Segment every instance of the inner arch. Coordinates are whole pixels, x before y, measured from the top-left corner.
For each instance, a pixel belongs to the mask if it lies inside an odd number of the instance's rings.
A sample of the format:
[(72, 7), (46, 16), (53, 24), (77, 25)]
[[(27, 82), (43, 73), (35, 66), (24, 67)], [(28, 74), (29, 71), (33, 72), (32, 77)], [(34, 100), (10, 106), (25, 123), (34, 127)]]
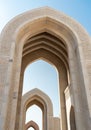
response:
[[(23, 47), (22, 58), (22, 64), (21, 73), (24, 74), (24, 71), (27, 66), (31, 63), (32, 63), (36, 60), (41, 59), (45, 59), (55, 66), (57, 68), (59, 76), (59, 91), (61, 108), (60, 109), (62, 118), (61, 123), (62, 121), (61, 125), (62, 123), (62, 128), (65, 127), (64, 129), (66, 129), (67, 126), (66, 115), (65, 101), (64, 92), (66, 88), (70, 82), (69, 70), (68, 59), (68, 49), (64, 42), (59, 38), (52, 34), (48, 32), (45, 31), (41, 33), (40, 32), (27, 39)], [(65, 126), (63, 125), (64, 123), (62, 122), (65, 122)], [(22, 84), (21, 85), (22, 87)]]
[(58, 73), (56, 69), (53, 67), (55, 66), (53, 66), (47, 62), (43, 60), (38, 60), (34, 62), (27, 67), (24, 73), (23, 91), (23, 94), (35, 88), (37, 88), (45, 92), (51, 99), (53, 103), (54, 109), (54, 114), (55, 116), (59, 116), (59, 107), (60, 109), (59, 105), (60, 107), (59, 102), (59, 92), (58, 94), (59, 86), (59, 82)]
[[(41, 109), (36, 105), (35, 104), (33, 105), (27, 109), (26, 114), (26, 119), (25, 130), (27, 130), (32, 127), (33, 128), (36, 130), (42, 130), (43, 126), (42, 125), (42, 119), (43, 121), (42, 117), (43, 117)], [(38, 124), (38, 125), (37, 126), (37, 124)]]

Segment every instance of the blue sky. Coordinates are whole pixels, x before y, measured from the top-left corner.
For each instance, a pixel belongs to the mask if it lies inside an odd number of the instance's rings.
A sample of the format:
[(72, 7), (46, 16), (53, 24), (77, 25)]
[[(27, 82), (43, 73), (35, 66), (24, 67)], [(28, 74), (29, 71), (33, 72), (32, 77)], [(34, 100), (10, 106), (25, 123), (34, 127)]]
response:
[[(76, 20), (83, 25), (83, 26), (91, 36), (91, 0), (0, 0), (0, 33), (1, 31), (7, 22), (17, 15), (29, 10), (40, 7), (45, 6), (49, 6), (60, 11), (61, 11), (70, 16)], [(54, 102), (54, 106), (57, 106), (55, 107), (54, 108), (54, 115), (57, 115), (57, 117), (59, 112), (58, 97), (58, 90), (57, 71), (47, 63), (43, 61), (39, 60), (41, 61), (37, 61), (32, 64), (26, 69), (25, 76), (26, 77), (24, 81), (24, 92), (26, 92), (31, 89), (35, 87), (37, 87), (41, 89), (43, 91), (50, 96), (50, 97)], [(30, 117), (28, 113), (29, 118), (30, 120)], [(37, 116), (38, 118), (39, 120), (39, 116)]]

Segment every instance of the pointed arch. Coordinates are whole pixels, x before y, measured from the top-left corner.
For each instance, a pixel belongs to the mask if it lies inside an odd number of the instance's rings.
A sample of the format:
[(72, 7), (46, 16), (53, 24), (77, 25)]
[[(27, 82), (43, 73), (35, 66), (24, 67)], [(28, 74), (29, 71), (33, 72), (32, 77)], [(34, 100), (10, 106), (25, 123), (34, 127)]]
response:
[[(79, 112), (76, 115), (76, 121), (80, 121), (81, 126), (78, 126), (78, 129), (91, 129), (90, 121), (86, 122), (90, 119), (89, 115), (91, 114), (91, 104), (89, 99), (91, 98), (91, 80), (89, 80), (91, 76), (91, 66), (90, 68), (91, 60), (91, 40), (87, 33), (80, 24), (75, 21), (71, 18), (62, 13), (48, 7), (43, 7), (45, 8), (41, 8), (26, 12), (16, 17), (7, 24), (3, 30), (0, 36), (0, 61), (1, 65), (0, 74), (1, 91), (2, 93), (0, 96), (1, 101), (0, 104), (0, 111), (1, 109), (0, 119), (2, 122), (0, 125), (1, 129), (4, 130), (8, 128), (12, 130), (19, 130), (19, 117), (21, 104), (22, 88), (23, 72), (26, 65), (27, 59), (24, 61), (24, 57), (30, 55), (31, 61), (35, 60), (36, 58), (44, 57), (52, 62), (57, 68), (59, 73), (60, 83), (60, 100), (63, 100), (61, 107), (62, 111), (61, 114), (63, 114), (62, 120), (61, 125), (62, 123), (62, 129), (67, 130), (66, 125), (66, 116), (65, 103), (63, 93), (67, 85), (69, 85), (71, 89), (73, 102), (74, 102), (75, 110)], [(38, 38), (38, 34), (45, 34), (43, 33), (48, 33), (48, 37), (46, 34), (43, 42), (38, 43), (34, 44), (35, 47), (29, 45), (30, 50), (26, 52), (26, 47), (29, 41), (33, 43), (33, 38)], [(70, 76), (70, 84), (67, 83), (67, 71)], [(53, 43), (52, 39), (50, 39), (50, 35), (57, 41)], [(37, 57), (37, 52), (39, 52), (38, 57)], [(86, 113), (83, 112), (87, 109)], [(23, 51), (25, 47), (25, 52)], [(4, 100), (6, 102), (3, 102), (3, 98)], [(47, 39), (48, 41), (48, 46), (47, 43)], [(80, 108), (80, 111), (77, 109)], [(43, 50), (43, 52), (40, 51)], [(66, 54), (65, 52), (66, 49)]]
[(21, 112), (21, 124), (20, 122), (21, 126), (20, 124), (20, 129), (24, 130), (25, 122), (25, 115), (26, 111), (30, 106), (35, 104), (36, 105), (40, 107), (42, 111), (43, 115), (43, 129), (49, 129), (50, 127), (50, 123), (51, 123), (49, 119), (53, 117), (53, 108), (52, 103), (50, 99), (45, 93), (40, 90), (36, 88), (32, 90), (23, 95), (22, 99)]
[[(46, 110), (47, 108), (47, 112), (50, 113), (48, 114), (53, 116), (53, 108), (52, 103), (49, 97), (43, 92), (37, 88), (36, 88), (32, 90), (23, 95), (22, 100), (22, 105), (23, 107), (22, 108), (26, 107), (24, 108), (26, 109), (30, 106), (34, 104), (38, 105), (41, 109), (42, 111), (44, 107)], [(39, 104), (37, 104), (38, 101)], [(49, 106), (48, 108), (46, 107)]]
[(30, 120), (27, 124), (26, 122), (25, 129), (26, 130), (28, 130), (28, 128), (32, 127), (36, 130), (39, 130), (39, 126), (38, 126), (36, 122), (35, 124), (35, 122), (31, 120), (31, 122)]

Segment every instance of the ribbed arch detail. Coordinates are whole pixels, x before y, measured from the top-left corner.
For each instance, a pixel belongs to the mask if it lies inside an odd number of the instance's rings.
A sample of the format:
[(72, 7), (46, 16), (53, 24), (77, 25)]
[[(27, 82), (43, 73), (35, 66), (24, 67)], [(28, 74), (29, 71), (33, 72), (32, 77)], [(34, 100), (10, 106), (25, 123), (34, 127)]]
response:
[(30, 53), (31, 53), (38, 50), (43, 49), (52, 53), (60, 59), (64, 64), (67, 70), (69, 68), (68, 65), (68, 58), (67, 49), (65, 45), (61, 40), (56, 37), (52, 35), (47, 32), (42, 32), (44, 33), (41, 33), (32, 37), (27, 40), (25, 46), (24, 44), (23, 53), (23, 57), (24, 57)]

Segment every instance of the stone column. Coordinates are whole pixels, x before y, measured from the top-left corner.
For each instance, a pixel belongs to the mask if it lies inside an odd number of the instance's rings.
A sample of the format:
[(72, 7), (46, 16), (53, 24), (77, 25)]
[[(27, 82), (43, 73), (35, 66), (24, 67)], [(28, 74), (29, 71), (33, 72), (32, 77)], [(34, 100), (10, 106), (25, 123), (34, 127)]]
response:
[(72, 105), (71, 100), (71, 96), (69, 88), (70, 90), (70, 86), (67, 86), (67, 87), (64, 92), (65, 96), (66, 108), (67, 121), (68, 130), (72, 130), (70, 128), (70, 115), (71, 103)]
[(59, 83), (60, 89), (59, 87), (60, 99), (60, 108), (61, 106), (60, 110), (61, 108), (61, 114), (60, 112), (61, 116), (60, 114), (61, 122), (61, 129), (63, 130), (67, 130), (67, 122), (66, 109), (65, 99), (64, 90), (66, 89), (67, 83), (67, 77), (65, 67), (62, 67), (62, 65), (60, 63), (61, 69), (59, 72)]
[(69, 65), (70, 69), (71, 81), (71, 90), (74, 104), (74, 108), (76, 121), (76, 129), (79, 130), (87, 130), (88, 128), (87, 117), (88, 119), (87, 110), (88, 112), (87, 103), (85, 92), (85, 90), (84, 81), (82, 77), (82, 72), (81, 68), (82, 69), (80, 65), (80, 61), (77, 57), (76, 51), (74, 52), (75, 51), (71, 49), (71, 51), (69, 48)]

